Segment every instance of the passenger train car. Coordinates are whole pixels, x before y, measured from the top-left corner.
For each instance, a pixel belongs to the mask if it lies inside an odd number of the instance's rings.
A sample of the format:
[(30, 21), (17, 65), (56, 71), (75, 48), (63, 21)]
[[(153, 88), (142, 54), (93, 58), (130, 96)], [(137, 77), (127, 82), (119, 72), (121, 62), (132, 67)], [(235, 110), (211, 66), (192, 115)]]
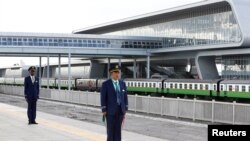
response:
[[(213, 97), (226, 98), (231, 98), (250, 99), (250, 80), (240, 80), (242, 81), (236, 80), (207, 80), (185, 79), (124, 79), (127, 86), (127, 90), (129, 94), (155, 95), (168, 96), (168, 95), (185, 96)], [(89, 91), (100, 91), (102, 84), (106, 79), (76, 79), (74, 80), (70, 80), (71, 85), (72, 89), (78, 90)], [(0, 78), (0, 84), (5, 85), (16, 85), (20, 86), (23, 85), (24, 78)], [(49, 79), (49, 88), (58, 88), (59, 83), (59, 79)], [(61, 79), (61, 89), (67, 89), (69, 81), (66, 79)], [(41, 87), (47, 87), (47, 78), (41, 80)]]

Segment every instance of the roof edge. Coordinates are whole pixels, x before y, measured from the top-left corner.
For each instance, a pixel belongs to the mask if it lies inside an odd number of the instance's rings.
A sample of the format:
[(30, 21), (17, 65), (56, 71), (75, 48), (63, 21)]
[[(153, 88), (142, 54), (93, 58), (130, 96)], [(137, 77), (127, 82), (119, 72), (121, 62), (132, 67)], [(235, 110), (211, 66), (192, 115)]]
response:
[(75, 34), (86, 31), (95, 29), (100, 28), (107, 26), (115, 25), (121, 23), (123, 23), (136, 20), (142, 19), (147, 17), (151, 17), (166, 13), (175, 12), (186, 9), (193, 8), (210, 4), (221, 2), (227, 2), (227, 0), (205, 0), (203, 1), (197, 2), (184, 5), (178, 6), (171, 8), (166, 9), (157, 11), (144, 14), (135, 16), (122, 19), (109, 22), (92, 26), (84, 28), (73, 30), (72, 33)]

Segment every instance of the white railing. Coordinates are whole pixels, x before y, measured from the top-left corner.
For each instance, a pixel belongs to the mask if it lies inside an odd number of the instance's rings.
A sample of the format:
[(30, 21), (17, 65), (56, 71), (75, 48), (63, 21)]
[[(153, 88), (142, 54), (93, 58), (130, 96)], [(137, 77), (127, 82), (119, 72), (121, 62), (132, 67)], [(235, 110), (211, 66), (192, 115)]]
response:
[[(212, 101), (193, 100), (189, 100), (177, 98), (153, 97), (148, 96), (128, 95), (129, 107), (129, 111), (136, 112), (159, 115), (160, 116), (169, 116), (179, 118), (185, 118), (195, 120), (224, 123), (235, 124), (250, 124), (250, 104), (242, 104), (234, 102), (233, 103)], [(70, 91), (66, 90), (46, 89), (40, 89), (40, 98), (59, 101), (85, 105), (88, 106), (93, 106), (100, 107), (100, 94), (97, 92)], [(0, 85), (0, 93), (10, 94), (23, 96), (24, 88), (16, 86), (8, 86)]]

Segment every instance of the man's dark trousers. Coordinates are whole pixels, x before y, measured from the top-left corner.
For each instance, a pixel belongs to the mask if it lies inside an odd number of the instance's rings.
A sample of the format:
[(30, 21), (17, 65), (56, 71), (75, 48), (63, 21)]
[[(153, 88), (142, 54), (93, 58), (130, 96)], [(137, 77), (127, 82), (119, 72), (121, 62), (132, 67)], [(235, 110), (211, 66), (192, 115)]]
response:
[(28, 116), (29, 122), (35, 122), (36, 116), (36, 110), (37, 104), (37, 100), (27, 100), (28, 106), (27, 114)]
[(108, 138), (107, 136), (107, 141), (121, 141), (121, 128), (124, 116), (123, 114), (120, 106), (118, 106), (115, 115), (107, 115), (107, 132)]

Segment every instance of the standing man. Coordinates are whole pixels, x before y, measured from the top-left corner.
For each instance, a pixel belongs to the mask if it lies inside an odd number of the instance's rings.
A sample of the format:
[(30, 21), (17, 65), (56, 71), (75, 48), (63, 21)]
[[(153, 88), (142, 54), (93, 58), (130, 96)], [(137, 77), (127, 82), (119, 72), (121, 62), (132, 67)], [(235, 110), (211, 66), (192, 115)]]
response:
[(37, 67), (31, 66), (28, 70), (30, 75), (26, 77), (25, 76), (24, 84), (25, 88), (24, 89), (25, 98), (28, 104), (28, 108), (27, 113), (29, 121), (28, 125), (33, 124), (39, 124), (35, 121), (36, 117), (36, 111), (37, 101), (39, 98), (39, 79), (35, 76), (36, 68)]
[(108, 81), (103, 82), (101, 92), (101, 104), (103, 116), (106, 117), (107, 123), (107, 141), (121, 141), (121, 128), (123, 120), (128, 109), (128, 105), (127, 90), (125, 83), (121, 80), (120, 79), (120, 71), (121, 69), (119, 65), (115, 65), (110, 67), (109, 71), (111, 76), (111, 79), (106, 80)]

